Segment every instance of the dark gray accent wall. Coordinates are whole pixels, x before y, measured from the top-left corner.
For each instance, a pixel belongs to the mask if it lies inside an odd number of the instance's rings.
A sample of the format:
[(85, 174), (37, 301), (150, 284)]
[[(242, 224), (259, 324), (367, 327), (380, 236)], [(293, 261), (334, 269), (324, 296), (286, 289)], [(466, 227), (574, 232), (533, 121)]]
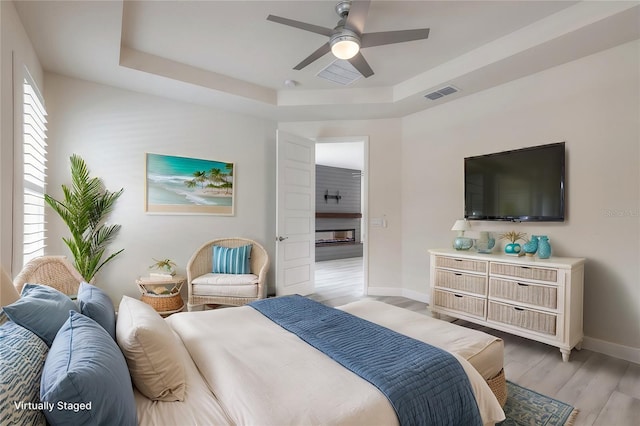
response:
[[(361, 171), (357, 170), (325, 166), (316, 165), (316, 211), (320, 212), (361, 213)], [(325, 201), (325, 194), (327, 190), (330, 196), (335, 196), (339, 190), (341, 198), (338, 202), (332, 198)]]
[(359, 257), (363, 257), (363, 247), (362, 243), (357, 243), (352, 245), (341, 245), (316, 247), (316, 262), (331, 260)]
[[(316, 165), (316, 212), (325, 213), (361, 213), (361, 171), (358, 170)], [(361, 241), (361, 219), (353, 218), (316, 218), (316, 230), (355, 229), (356, 239), (356, 244), (328, 246), (316, 246), (316, 261), (320, 261), (356, 257), (361, 257), (363, 253), (363, 247)], [(334, 198), (324, 199), (327, 192), (330, 196), (341, 195), (339, 202)]]

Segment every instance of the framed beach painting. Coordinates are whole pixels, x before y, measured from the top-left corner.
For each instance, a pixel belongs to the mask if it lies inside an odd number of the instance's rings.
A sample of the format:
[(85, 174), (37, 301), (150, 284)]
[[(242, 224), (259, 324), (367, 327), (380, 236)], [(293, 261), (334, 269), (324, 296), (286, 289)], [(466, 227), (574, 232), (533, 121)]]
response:
[(146, 153), (145, 211), (151, 213), (180, 214), (200, 214), (233, 215), (235, 187), (234, 182), (234, 164), (220, 161)]

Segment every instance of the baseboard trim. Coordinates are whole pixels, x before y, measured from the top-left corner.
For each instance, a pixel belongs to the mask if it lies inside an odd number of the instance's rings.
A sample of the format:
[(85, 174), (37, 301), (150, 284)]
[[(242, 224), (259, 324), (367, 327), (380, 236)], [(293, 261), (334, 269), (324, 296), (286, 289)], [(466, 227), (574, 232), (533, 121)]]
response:
[(374, 296), (404, 297), (424, 303), (429, 303), (429, 295), (424, 293), (419, 292), (412, 290), (394, 287), (369, 287), (367, 290), (367, 295)]
[(407, 298), (428, 304), (430, 303), (430, 299), (429, 294), (407, 289), (403, 289), (403, 296)]
[(582, 348), (624, 360), (638, 364), (640, 364), (640, 348), (634, 348), (598, 339), (585, 336), (583, 340)]
[(403, 289), (395, 287), (367, 287), (367, 295), (374, 296), (390, 296), (403, 297)]

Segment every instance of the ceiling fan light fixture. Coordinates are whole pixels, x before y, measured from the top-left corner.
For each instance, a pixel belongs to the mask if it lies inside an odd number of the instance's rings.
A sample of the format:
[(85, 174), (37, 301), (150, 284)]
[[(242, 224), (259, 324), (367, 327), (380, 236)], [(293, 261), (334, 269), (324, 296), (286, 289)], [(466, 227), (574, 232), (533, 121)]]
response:
[(339, 0), (335, 10), (341, 18), (333, 29), (304, 22), (272, 15), (267, 15), (267, 20), (321, 35), (329, 37), (329, 41), (325, 43), (295, 66), (293, 70), (301, 70), (322, 57), (330, 51), (338, 60), (347, 60), (365, 78), (371, 77), (374, 73), (371, 67), (360, 52), (360, 48), (379, 46), (427, 39), (430, 32), (429, 28), (405, 30), (364, 33), (365, 22), (367, 18), (370, 4), (372, 0)]
[(334, 55), (335, 56), (340, 59), (347, 60), (352, 58), (358, 54), (360, 47), (359, 39), (353, 35), (347, 34), (343, 34), (332, 38), (330, 43), (331, 45), (331, 50)]

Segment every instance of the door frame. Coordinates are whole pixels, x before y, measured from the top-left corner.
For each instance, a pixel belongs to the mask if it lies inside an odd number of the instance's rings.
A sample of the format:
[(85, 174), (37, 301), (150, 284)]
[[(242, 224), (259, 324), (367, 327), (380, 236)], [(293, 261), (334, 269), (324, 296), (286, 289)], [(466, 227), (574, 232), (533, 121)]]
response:
[(369, 218), (368, 220), (369, 200), (369, 136), (346, 136), (342, 137), (335, 137), (311, 138), (317, 143), (344, 143), (363, 142), (363, 167), (361, 181), (361, 201), (362, 209), (361, 238), (363, 242), (363, 284), (362, 293), (366, 296), (368, 292), (369, 272)]

